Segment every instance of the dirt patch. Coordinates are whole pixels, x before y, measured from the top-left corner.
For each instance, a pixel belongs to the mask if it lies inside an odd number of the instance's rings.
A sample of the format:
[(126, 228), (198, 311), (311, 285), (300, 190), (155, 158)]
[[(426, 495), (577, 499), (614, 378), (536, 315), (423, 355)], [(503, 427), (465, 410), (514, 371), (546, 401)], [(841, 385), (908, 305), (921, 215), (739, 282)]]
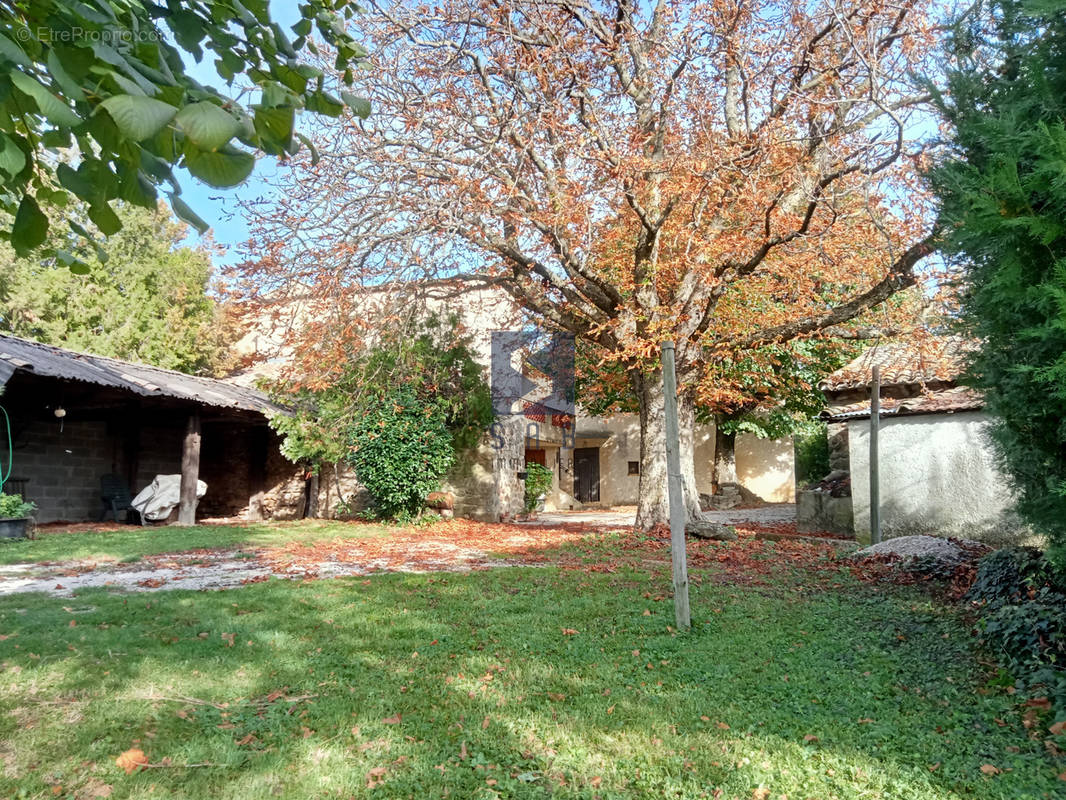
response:
[(460, 571), (546, 564), (559, 548), (587, 537), (594, 526), (578, 524), (554, 527), (492, 524), (458, 520), (421, 528), (403, 528), (383, 537), (326, 540), (260, 548), (204, 550), (148, 555), (132, 564), (92, 561), (12, 565), (0, 568), (0, 595), (35, 591), (68, 597), (81, 588), (106, 587), (127, 591), (224, 589), (278, 577), (294, 579), (359, 576), (382, 572)]
[[(135, 563), (71, 562), (0, 567), (0, 595), (36, 591), (68, 596), (84, 588), (109, 587), (122, 591), (191, 590), (224, 589), (274, 578), (300, 579), (357, 576), (386, 572), (466, 571), (521, 566), (554, 565), (566, 570), (611, 573), (627, 568), (643, 571), (670, 568), (669, 535), (665, 529), (646, 536), (627, 527), (590, 523), (572, 523), (555, 525), (495, 524), (455, 520), (421, 528), (399, 528), (385, 536), (297, 542), (275, 547), (186, 551), (145, 556)], [(690, 540), (687, 547), (690, 567), (710, 569), (716, 580), (754, 584), (769, 583), (798, 568), (817, 569), (825, 565), (836, 567), (838, 540), (797, 534), (794, 522), (785, 522), (775, 515), (766, 523), (737, 522), (738, 542), (724, 543)], [(776, 542), (758, 538), (769, 535)]]

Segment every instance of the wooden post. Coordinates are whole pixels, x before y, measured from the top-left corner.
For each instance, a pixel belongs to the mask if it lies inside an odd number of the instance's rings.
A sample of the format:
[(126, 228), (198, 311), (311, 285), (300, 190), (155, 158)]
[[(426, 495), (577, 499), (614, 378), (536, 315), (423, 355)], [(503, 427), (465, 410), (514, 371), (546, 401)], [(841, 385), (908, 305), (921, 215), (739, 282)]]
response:
[(662, 365), (664, 394), (665, 428), (673, 583), (674, 593), (675, 621), (680, 631), (691, 627), (685, 533), (686, 514), (683, 493), (679, 446), (679, 433), (674, 343), (664, 342), (662, 352)]
[(869, 485), (871, 544), (877, 544), (882, 541), (880, 511), (879, 463), (879, 439), (880, 395), (880, 369), (878, 365), (874, 365), (872, 369), (870, 422)]
[(201, 435), (201, 420), (198, 412), (194, 412), (189, 416), (183, 446), (178, 525), (196, 525), (197, 489), (199, 474)]

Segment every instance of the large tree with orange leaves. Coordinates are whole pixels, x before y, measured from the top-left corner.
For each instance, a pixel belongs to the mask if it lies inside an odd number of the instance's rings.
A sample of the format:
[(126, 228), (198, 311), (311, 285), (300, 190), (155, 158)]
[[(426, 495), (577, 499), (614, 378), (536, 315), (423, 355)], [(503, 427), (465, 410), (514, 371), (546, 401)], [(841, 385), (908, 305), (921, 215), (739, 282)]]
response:
[(277, 203), (252, 208), (257, 248), (244, 269), (259, 294), (299, 285), (300, 291), (341, 292), (346, 285), (476, 273), (493, 281), (546, 326), (574, 333), (624, 368), (639, 403), (642, 434), (639, 526), (650, 527), (667, 519), (662, 384), (658, 356), (662, 340), (676, 342), (687, 507), (698, 514), (691, 450), (696, 403), (721, 360), (853, 321), (915, 281), (930, 243), (922, 194), (914, 178), (911, 121), (926, 99), (912, 89), (908, 75), (922, 68), (931, 36), (924, 0), (724, 0), (641, 3), (588, 0), (445, 0), (430, 4), (375, 1), (357, 23), (374, 59), (361, 87), (375, 110), (367, 121), (326, 122), (316, 133), (322, 160), (281, 174)]

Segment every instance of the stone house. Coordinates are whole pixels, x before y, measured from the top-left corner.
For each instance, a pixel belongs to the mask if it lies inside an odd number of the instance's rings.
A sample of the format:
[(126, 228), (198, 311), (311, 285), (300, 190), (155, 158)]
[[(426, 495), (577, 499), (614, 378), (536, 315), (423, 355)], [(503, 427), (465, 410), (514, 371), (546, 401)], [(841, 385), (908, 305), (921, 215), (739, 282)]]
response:
[[(551, 468), (554, 478), (543, 508), (548, 511), (594, 509), (636, 505), (638, 501), (640, 432), (637, 414), (589, 415), (578, 404), (573, 420), (539, 406), (536, 390), (526, 402), (515, 405), (515, 413), (499, 420), (477, 448), (460, 459), (444, 488), (456, 494), (456, 515), (493, 521), (522, 511), (525, 463), (534, 461)], [(455, 315), (470, 340), (476, 361), (489, 370), (494, 332), (527, 330), (530, 322), (503, 290), (487, 281), (443, 280), (365, 289), (344, 313), (362, 316), (370, 328), (399, 314)], [(289, 297), (268, 312), (237, 345), (238, 351), (252, 366), (235, 380), (253, 384), (260, 376), (274, 374), (291, 356), (278, 331), (300, 326), (332, 309), (315, 308), (315, 301)], [(771, 441), (744, 434), (737, 436), (736, 455), (738, 479), (744, 487), (770, 503), (794, 501), (794, 464), (791, 438)], [(328, 516), (343, 502), (360, 497), (361, 489), (349, 468), (326, 465), (320, 472), (312, 492), (318, 513)], [(713, 425), (697, 430), (695, 451), (697, 484), (700, 492), (710, 494), (715, 439)]]
[(135, 495), (159, 474), (180, 474), (189, 425), (195, 421), (200, 446), (198, 477), (209, 485), (195, 513), (200, 517), (243, 517), (301, 516), (305, 505), (305, 479), (298, 468), (281, 457), (277, 438), (267, 423), (267, 415), (283, 411), (260, 392), (229, 383), (51, 346), (0, 334), (0, 403), (10, 423), (12, 460), (8, 464), (7, 427), (0, 427), (0, 468), (7, 479), (4, 491), (22, 494), (38, 506), (37, 522), (96, 520), (102, 510), (101, 477), (117, 475)]
[(1027, 533), (1010, 511), (1012, 496), (1008, 482), (995, 465), (985, 434), (989, 421), (980, 394), (958, 383), (971, 343), (955, 337), (916, 342), (900, 342), (875, 345), (819, 384), (830, 405), (823, 416), (829, 424), (831, 473), (817, 489), (801, 492), (797, 502), (800, 528), (824, 528), (853, 533), (862, 542), (870, 539), (870, 399), (873, 365), (880, 366), (881, 410), (878, 441), (882, 531), (884, 537), (918, 534), (952, 536), (996, 542), (1016, 541)]

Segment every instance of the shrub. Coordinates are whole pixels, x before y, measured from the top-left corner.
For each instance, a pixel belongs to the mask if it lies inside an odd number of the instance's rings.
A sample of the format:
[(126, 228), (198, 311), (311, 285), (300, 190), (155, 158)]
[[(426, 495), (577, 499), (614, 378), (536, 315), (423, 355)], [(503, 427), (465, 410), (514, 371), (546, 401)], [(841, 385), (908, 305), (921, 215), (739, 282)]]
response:
[[(482, 367), (474, 361), (468, 338), (460, 334), (457, 319), (421, 318), (415, 316), (376, 331), (375, 345), (352, 342), (350, 361), (333, 365), (335, 373), (315, 382), (291, 380), (274, 385), (274, 396), (293, 410), (273, 417), (270, 424), (283, 436), (282, 452), (289, 460), (309, 462), (317, 469), (324, 463), (348, 463), (370, 496), (373, 507), (359, 516), (408, 520), (420, 512), (425, 495), (435, 490), (461, 451), (475, 445), (492, 422), (492, 400)], [(354, 509), (355, 497), (335, 509), (338, 514), (349, 516)]]
[(412, 388), (404, 384), (385, 396), (380, 404), (366, 412), (351, 430), (351, 452), (347, 459), (354, 468), (359, 481), (368, 491), (380, 516), (402, 520), (410, 519), (420, 511), (425, 496), (439, 487), (441, 480), (455, 461), (453, 437), (447, 426), (445, 413), (438, 405), (421, 403)]
[(810, 422), (805, 429), (794, 433), (794, 448), (796, 481), (798, 486), (807, 486), (817, 482), (830, 473), (830, 457), (827, 430), (827, 424), (819, 422)]
[(24, 501), (20, 495), (15, 495), (0, 493), (0, 519), (21, 519), (30, 517), (36, 509), (36, 505), (31, 502)]
[(550, 491), (553, 479), (553, 472), (547, 467), (535, 462), (526, 462), (526, 469), (527, 476), (525, 480), (524, 500), (526, 513), (532, 512), (536, 507), (540, 497)]

